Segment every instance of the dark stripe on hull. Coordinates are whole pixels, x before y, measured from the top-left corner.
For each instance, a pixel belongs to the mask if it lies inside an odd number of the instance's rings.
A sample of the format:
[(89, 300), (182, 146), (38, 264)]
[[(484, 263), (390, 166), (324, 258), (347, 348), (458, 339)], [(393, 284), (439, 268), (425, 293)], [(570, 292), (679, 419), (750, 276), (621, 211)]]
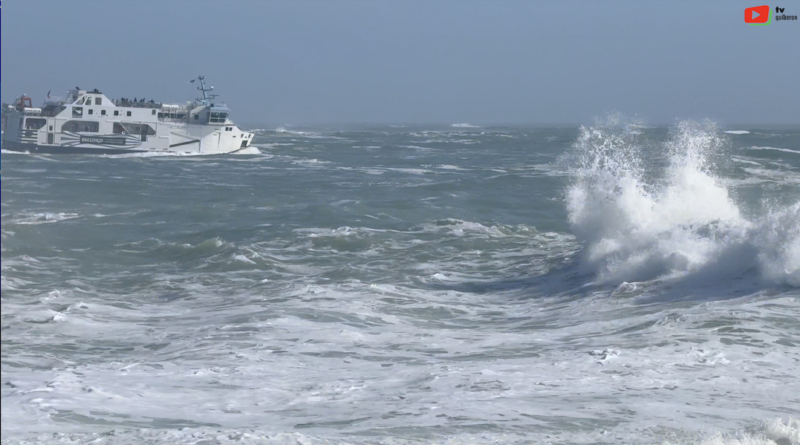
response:
[(117, 154), (138, 153), (149, 152), (153, 150), (136, 150), (114, 149), (100, 148), (78, 147), (59, 146), (53, 145), (45, 145), (27, 144), (10, 141), (5, 141), (1, 144), (3, 149), (12, 151), (45, 154)]
[(186, 145), (191, 144), (198, 143), (199, 145), (200, 141), (198, 140), (191, 140), (193, 141), (189, 141), (176, 144), (170, 145), (170, 148), (172, 148)]

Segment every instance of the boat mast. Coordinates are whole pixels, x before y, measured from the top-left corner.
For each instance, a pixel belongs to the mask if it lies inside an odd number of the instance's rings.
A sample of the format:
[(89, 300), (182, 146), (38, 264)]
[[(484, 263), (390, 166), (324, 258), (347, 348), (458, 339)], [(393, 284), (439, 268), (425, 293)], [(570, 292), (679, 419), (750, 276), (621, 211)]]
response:
[(207, 94), (207, 92), (213, 91), (213, 86), (206, 88), (204, 82), (204, 76), (198, 76), (197, 80), (201, 81), (200, 82), (200, 87), (196, 88), (202, 92), (203, 96), (202, 100), (198, 99), (201, 103), (207, 106), (211, 106), (210, 99), (217, 98), (217, 95)]

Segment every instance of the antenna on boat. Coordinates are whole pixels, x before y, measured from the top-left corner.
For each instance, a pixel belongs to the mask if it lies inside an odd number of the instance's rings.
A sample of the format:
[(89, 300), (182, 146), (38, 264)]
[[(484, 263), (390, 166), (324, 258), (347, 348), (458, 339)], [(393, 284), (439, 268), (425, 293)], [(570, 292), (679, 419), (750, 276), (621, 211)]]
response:
[(207, 106), (210, 106), (210, 99), (216, 98), (218, 96), (206, 93), (213, 90), (213, 86), (206, 88), (204, 82), (204, 76), (198, 76), (197, 80), (201, 81), (200, 82), (200, 87), (197, 87), (198, 90), (202, 91), (203, 98), (200, 102)]

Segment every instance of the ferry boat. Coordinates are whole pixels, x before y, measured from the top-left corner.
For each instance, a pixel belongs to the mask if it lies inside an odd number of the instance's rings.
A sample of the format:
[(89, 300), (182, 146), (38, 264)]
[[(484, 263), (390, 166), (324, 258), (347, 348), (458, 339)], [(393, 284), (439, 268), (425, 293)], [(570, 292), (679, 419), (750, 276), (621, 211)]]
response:
[(65, 154), (115, 154), (148, 152), (190, 154), (222, 154), (249, 151), (254, 134), (242, 130), (229, 119), (230, 109), (223, 103), (212, 101), (218, 96), (210, 93), (214, 87), (206, 87), (203, 75), (189, 82), (199, 81), (202, 97), (182, 104), (170, 104), (141, 99), (111, 99), (96, 89), (88, 91), (76, 87), (63, 97), (50, 99), (50, 94), (41, 107), (33, 107), (31, 98), (25, 95), (18, 97), (14, 104), (3, 104), (2, 149), (32, 153)]

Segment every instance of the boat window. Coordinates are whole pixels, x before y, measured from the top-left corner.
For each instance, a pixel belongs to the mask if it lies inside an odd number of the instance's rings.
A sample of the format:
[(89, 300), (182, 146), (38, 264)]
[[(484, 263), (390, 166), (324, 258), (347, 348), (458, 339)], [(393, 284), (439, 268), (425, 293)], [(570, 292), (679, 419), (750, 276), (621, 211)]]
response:
[(223, 123), (225, 122), (227, 117), (227, 113), (212, 112), (210, 115), (210, 119), (209, 122), (214, 123)]
[(83, 117), (83, 108), (81, 107), (73, 107), (72, 110), (72, 117), (76, 117), (78, 118)]
[(96, 97), (95, 100), (95, 105), (101, 105), (102, 103), (102, 98), (100, 97)]
[(156, 133), (153, 128), (146, 124), (120, 123), (114, 123), (113, 128), (113, 133), (118, 134), (145, 135), (155, 135)]
[(129, 116), (131, 116), (131, 111), (127, 111), (126, 115)]
[(69, 132), (95, 132), (95, 133), (99, 131), (99, 122), (93, 121), (70, 120), (64, 123), (61, 128), (62, 132), (68, 131)]
[(151, 113), (152, 115), (156, 115), (156, 110), (154, 109), (150, 111), (152, 112)]
[(117, 116), (119, 115), (119, 111), (118, 110), (114, 110), (114, 115)]
[(101, 110), (101, 115), (106, 115), (106, 110)]
[(159, 118), (176, 119), (185, 119), (186, 114), (179, 114), (167, 112), (162, 112), (157, 114)]
[(88, 109), (88, 114), (91, 115), (93, 114), (93, 109)]
[(46, 119), (38, 118), (29, 118), (26, 120), (25, 127), (26, 129), (37, 130), (45, 126), (46, 124)]

